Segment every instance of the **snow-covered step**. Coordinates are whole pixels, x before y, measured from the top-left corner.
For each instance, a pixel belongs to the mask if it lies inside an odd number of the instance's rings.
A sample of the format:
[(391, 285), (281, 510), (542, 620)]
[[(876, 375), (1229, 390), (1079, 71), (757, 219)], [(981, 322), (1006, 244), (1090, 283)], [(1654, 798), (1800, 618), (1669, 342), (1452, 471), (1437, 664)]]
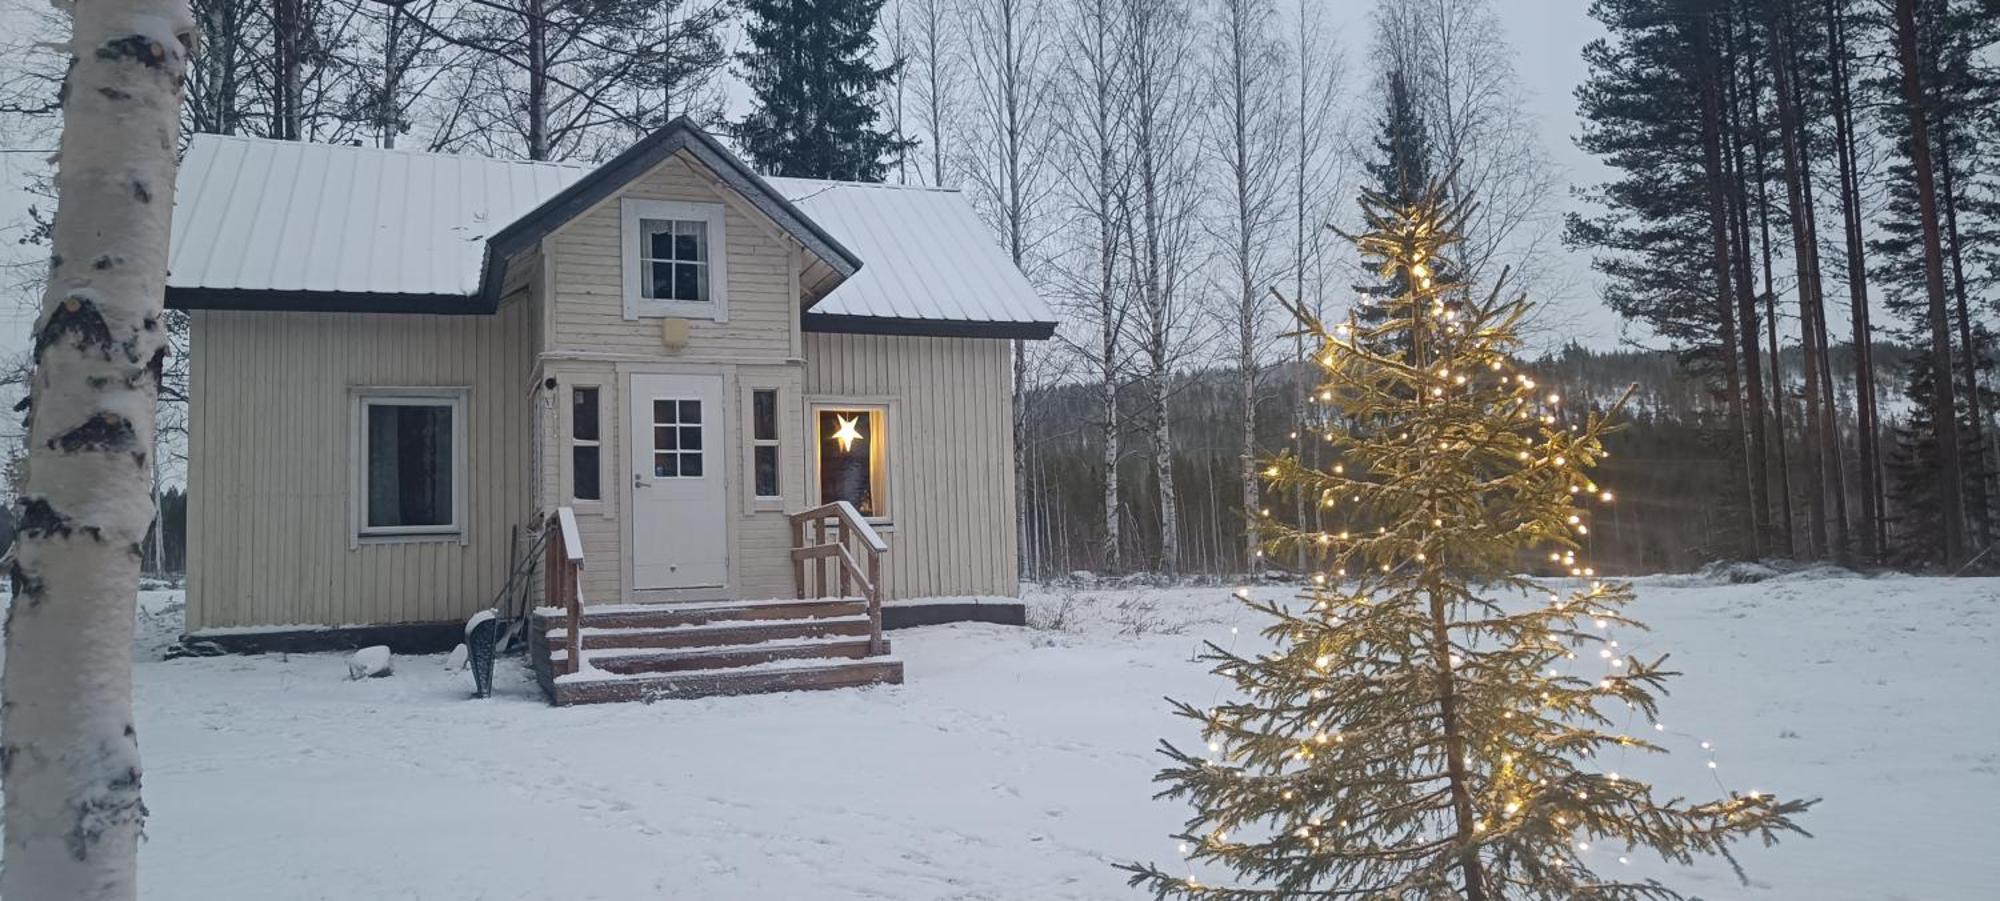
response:
[[(725, 621), (660, 627), (601, 627), (585, 625), (580, 631), (585, 651), (602, 648), (682, 648), (753, 644), (777, 640), (834, 636), (864, 636), (870, 633), (870, 619), (864, 615), (793, 619)], [(551, 627), (545, 633), (548, 647), (557, 648), (567, 645), (567, 627)]]
[[(750, 644), (675, 649), (627, 648), (587, 650), (586, 656), (594, 669), (613, 674), (710, 670), (754, 666), (782, 660), (821, 659), (860, 659), (870, 656), (870, 641), (865, 637), (846, 637), (786, 639)], [(552, 651), (551, 660), (567, 661), (567, 650)]]
[[(725, 601), (685, 603), (586, 605), (581, 616), (582, 626), (606, 628), (658, 628), (729, 621), (787, 620), (865, 615), (867, 610), (865, 600), (829, 598), (807, 600)], [(566, 624), (566, 613), (559, 608), (545, 607), (535, 611), (551, 628)]]
[(857, 660), (781, 660), (750, 666), (659, 673), (653, 672), (623, 674), (597, 669), (555, 677), (550, 684), (553, 704), (562, 705), (640, 700), (655, 700), (840, 688), (879, 684), (900, 684), (903, 680), (903, 662), (892, 657), (874, 657)]

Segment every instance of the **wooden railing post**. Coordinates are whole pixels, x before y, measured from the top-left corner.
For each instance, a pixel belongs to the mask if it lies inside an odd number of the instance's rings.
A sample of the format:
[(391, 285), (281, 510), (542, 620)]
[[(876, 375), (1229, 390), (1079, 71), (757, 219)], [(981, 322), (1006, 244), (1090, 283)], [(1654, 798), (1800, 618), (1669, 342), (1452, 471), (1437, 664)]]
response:
[(581, 635), (581, 609), (579, 589), (579, 568), (565, 559), (566, 604), (568, 609), (568, 672), (575, 673), (579, 671), (583, 650)]
[[(850, 532), (849, 526), (845, 517), (836, 518), (837, 533), (837, 539), (840, 546), (851, 553)], [(842, 566), (840, 570), (840, 590), (839, 597), (844, 598), (852, 597), (852, 586), (848, 567)]]
[[(804, 560), (795, 556), (793, 561), (795, 580), (796, 599), (805, 599), (807, 595), (806, 568), (807, 564)], [(800, 549), (805, 547), (805, 524), (796, 517), (791, 519), (792, 545), (793, 549)]]
[[(825, 597), (827, 593), (826, 558), (815, 559), (814, 566), (816, 589), (815, 597)], [(815, 540), (817, 545), (824, 547), (827, 543), (827, 526), (825, 517), (819, 517), (814, 520)]]
[(882, 622), (882, 599), (883, 587), (881, 579), (880, 552), (871, 547), (868, 552), (867, 596), (871, 628), (870, 655), (879, 655), (883, 653)]

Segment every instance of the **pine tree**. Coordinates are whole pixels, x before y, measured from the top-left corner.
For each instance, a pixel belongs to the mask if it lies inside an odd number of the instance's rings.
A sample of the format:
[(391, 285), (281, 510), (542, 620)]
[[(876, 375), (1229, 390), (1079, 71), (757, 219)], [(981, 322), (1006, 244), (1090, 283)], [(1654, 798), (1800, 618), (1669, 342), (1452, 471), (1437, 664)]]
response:
[[(1209, 753), (1189, 753), (1167, 742), (1162, 797), (1188, 799), (1196, 809), (1180, 838), (1191, 862), (1220, 865), (1255, 887), (1211, 887), (1182, 871), (1132, 864), (1133, 881), (1163, 898), (1679, 898), (1652, 881), (1620, 881), (1595, 871), (1610, 847), (1644, 848), (1681, 863), (1752, 836), (1774, 842), (1810, 804), (1753, 792), (1700, 803), (1658, 797), (1648, 783), (1599, 768), (1599, 753), (1664, 752), (1662, 745), (1621, 728), (1629, 715), (1656, 724), (1656, 696), (1672, 673), (1611, 640), (1611, 629), (1637, 630), (1624, 608), (1633, 596), (1629, 585), (1601, 579), (1579, 555), (1593, 512), (1613, 498), (1586, 474), (1603, 458), (1609, 412), (1570, 415), (1514, 363), (1526, 298), (1503, 299), (1499, 287), (1484, 299), (1435, 283), (1468, 207), (1433, 184), (1410, 206), (1373, 191), (1364, 200), (1368, 232), (1353, 240), (1386, 279), (1400, 271), (1412, 288), (1394, 298), (1384, 324), (1324, 326), (1302, 307), (1292, 309), (1319, 348), (1325, 379), (1319, 396), (1354, 426), (1326, 435), (1338, 461), (1321, 471), (1280, 456), (1263, 472), (1272, 486), (1305, 490), (1329, 512), (1329, 532), (1291, 531), (1266, 516), (1264, 531), (1278, 549), (1301, 543), (1316, 549), (1323, 566), (1298, 602), (1244, 601), (1269, 619), (1270, 654), (1241, 655), (1211, 644), (1206, 655), (1237, 696), (1210, 709), (1176, 702), (1177, 713), (1199, 724)], [(1532, 550), (1574, 580), (1563, 593), (1518, 573)]]
[(877, 94), (891, 82), (899, 65), (877, 66), (871, 61), (878, 15), (884, 0), (745, 0), (743, 6), (751, 15), (744, 28), (750, 48), (737, 55), (753, 97), (754, 110), (739, 124), (739, 143), (760, 170), (772, 175), (876, 182), (884, 179), (890, 160), (908, 149), (891, 130), (878, 128)]

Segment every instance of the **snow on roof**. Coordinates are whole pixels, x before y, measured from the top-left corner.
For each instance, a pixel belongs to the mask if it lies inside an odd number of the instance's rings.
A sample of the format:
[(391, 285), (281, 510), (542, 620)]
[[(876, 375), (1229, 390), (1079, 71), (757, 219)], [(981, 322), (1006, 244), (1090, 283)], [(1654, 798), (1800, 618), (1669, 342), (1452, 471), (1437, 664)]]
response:
[(1053, 311), (999, 246), (993, 231), (980, 220), (961, 192), (946, 189), (771, 177), (765, 180), (866, 262), (861, 270), (811, 308), (815, 314), (1006, 323), (1055, 323)]
[(178, 178), (167, 283), (170, 288), (470, 296), (479, 290), (485, 239), (591, 171), (583, 166), (202, 134), (193, 136)]
[[(469, 296), (479, 293), (487, 239), (593, 171), (585, 166), (202, 134), (192, 137), (178, 180), (167, 285), (172, 289), (353, 294)], [(863, 261), (863, 267), (810, 309), (820, 315), (957, 322), (1053, 324), (1055, 314), (1008, 258), (960, 192), (950, 190), (770, 177), (768, 183)]]

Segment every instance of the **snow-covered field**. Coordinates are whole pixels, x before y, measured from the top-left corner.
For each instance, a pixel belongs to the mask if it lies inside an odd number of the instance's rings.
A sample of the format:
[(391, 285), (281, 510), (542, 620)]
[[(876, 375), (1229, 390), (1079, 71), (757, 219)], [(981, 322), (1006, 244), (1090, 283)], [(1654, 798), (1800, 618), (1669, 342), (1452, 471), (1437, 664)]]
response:
[[(1252, 643), (1255, 626), (1221, 589), (1038, 590), (1029, 597), (1037, 629), (958, 624), (892, 633), (896, 653), (907, 661), (907, 685), (839, 692), (549, 709), (516, 661), (502, 660), (498, 698), (469, 701), (470, 674), (444, 671), (442, 657), (400, 659), (394, 677), (349, 683), (341, 654), (157, 660), (178, 625), (174, 593), (147, 593), (136, 681), (150, 818), (141, 864), (148, 899), (313, 898), (1086, 899), (1131, 897), (1112, 862), (1171, 858), (1180, 805), (1150, 800), (1158, 737), (1188, 738), (1160, 696), (1213, 700), (1220, 683), (1190, 659), (1200, 641)], [(1747, 888), (1719, 860), (1689, 870), (1635, 858), (1633, 867), (1707, 899), (1990, 899), (2000, 876), (2000, 706), (1991, 673), (2000, 638), (2000, 580), (1790, 577), (1745, 586), (1682, 578), (1645, 579), (1635, 612), (1657, 629), (1627, 642), (1639, 652), (1670, 650), (1682, 677), (1663, 715), (1676, 756), (1617, 762), (1626, 773), (1706, 796), (1725, 786), (1825, 798), (1803, 821), (1818, 837), (1743, 851)], [(1701, 740), (1713, 742), (1717, 769), (1709, 771)]]

